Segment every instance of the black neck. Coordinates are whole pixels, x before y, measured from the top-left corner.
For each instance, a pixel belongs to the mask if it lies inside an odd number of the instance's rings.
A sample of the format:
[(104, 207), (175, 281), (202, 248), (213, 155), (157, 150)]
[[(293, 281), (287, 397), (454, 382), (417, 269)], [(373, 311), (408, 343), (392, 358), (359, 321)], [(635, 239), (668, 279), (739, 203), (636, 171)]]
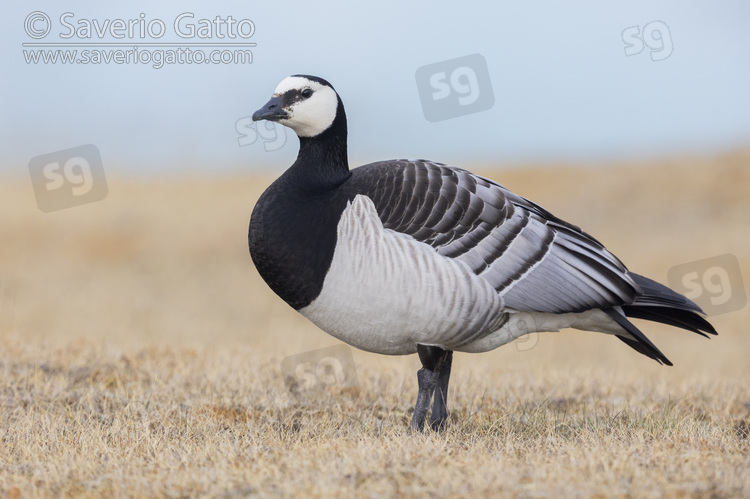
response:
[(288, 173), (296, 179), (299, 186), (304, 186), (305, 190), (316, 191), (332, 189), (340, 185), (351, 175), (348, 164), (347, 145), (347, 126), (345, 113), (343, 105), (339, 99), (336, 117), (329, 128), (315, 137), (300, 137), (300, 147), (297, 159), (293, 165), (289, 168)]

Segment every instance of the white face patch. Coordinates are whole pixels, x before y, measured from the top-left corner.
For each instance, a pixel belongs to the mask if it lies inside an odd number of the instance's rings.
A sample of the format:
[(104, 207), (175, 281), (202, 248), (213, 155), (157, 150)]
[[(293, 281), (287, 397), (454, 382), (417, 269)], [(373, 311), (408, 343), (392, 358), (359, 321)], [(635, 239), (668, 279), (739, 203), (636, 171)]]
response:
[(303, 98), (284, 106), (284, 110), (290, 117), (279, 120), (281, 124), (293, 129), (301, 137), (315, 137), (330, 127), (336, 116), (338, 104), (337, 94), (332, 88), (303, 77), (296, 76), (284, 79), (276, 88), (273, 96), (283, 96), (288, 93), (297, 93), (309, 88), (312, 92), (312, 96)]

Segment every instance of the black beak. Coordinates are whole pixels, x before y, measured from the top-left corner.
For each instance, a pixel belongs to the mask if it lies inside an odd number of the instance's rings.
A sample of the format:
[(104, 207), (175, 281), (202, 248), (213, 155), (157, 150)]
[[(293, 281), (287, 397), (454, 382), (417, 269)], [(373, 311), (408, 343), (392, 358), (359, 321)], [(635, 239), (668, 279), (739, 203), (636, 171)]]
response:
[(254, 112), (251, 119), (254, 121), (264, 120), (275, 121), (286, 118), (289, 116), (287, 112), (282, 109), (282, 96), (274, 96), (261, 108)]

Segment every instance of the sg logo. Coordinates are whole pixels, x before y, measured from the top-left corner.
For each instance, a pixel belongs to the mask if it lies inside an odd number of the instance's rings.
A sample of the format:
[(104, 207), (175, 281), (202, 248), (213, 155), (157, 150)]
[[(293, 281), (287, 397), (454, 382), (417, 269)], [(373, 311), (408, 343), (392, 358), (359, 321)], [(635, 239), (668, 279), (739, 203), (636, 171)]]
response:
[(417, 69), (415, 76), (418, 90), (425, 118), (429, 121), (434, 122), (487, 110), (494, 106), (494, 96), (487, 66), (486, 61), (479, 53), (423, 66)]
[(304, 391), (321, 391), (329, 388), (346, 389), (357, 393), (358, 381), (350, 347), (343, 345), (333, 346), (288, 357), (282, 360), (281, 368), (287, 388), (293, 393), (300, 393)]
[(253, 144), (257, 142), (258, 138), (262, 138), (265, 151), (269, 152), (277, 150), (284, 146), (286, 142), (286, 127), (276, 122), (265, 121), (259, 122), (254, 122), (251, 117), (243, 117), (236, 121), (235, 129), (239, 135), (238, 139), (238, 143), (240, 147)]
[(641, 33), (640, 26), (634, 26), (626, 28), (622, 33), (622, 39), (626, 46), (625, 51), (626, 56), (630, 56), (640, 54), (647, 46), (650, 50), (650, 57), (653, 62), (664, 60), (672, 54), (673, 50), (673, 45), (669, 28), (663, 21), (652, 21), (644, 26)]
[(539, 334), (534, 320), (532, 315), (526, 312), (518, 312), (509, 324), (510, 330), (510, 335), (515, 339), (514, 343), (516, 346), (517, 351), (521, 352), (533, 349), (539, 342)]
[(39, 209), (45, 213), (102, 200), (107, 196), (108, 190), (99, 150), (96, 146), (90, 144), (33, 157), (29, 163), (29, 168), (32, 184)]
[(470, 67), (462, 66), (455, 69), (449, 76), (443, 71), (433, 74), (430, 78), (430, 84), (434, 90), (431, 97), (435, 101), (447, 98), (455, 91), (458, 96), (458, 103), (462, 106), (470, 105), (476, 101), (480, 95), (476, 73)]
[(675, 266), (668, 271), (668, 280), (671, 287), (695, 302), (709, 315), (713, 316), (741, 309), (746, 305), (747, 300), (737, 257), (731, 254), (727, 254)]

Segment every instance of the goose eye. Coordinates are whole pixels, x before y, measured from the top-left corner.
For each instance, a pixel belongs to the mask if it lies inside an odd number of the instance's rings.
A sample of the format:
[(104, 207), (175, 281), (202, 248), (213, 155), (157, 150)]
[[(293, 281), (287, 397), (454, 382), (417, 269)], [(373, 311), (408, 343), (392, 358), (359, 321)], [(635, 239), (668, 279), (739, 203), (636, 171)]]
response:
[(307, 98), (308, 98), (312, 95), (313, 91), (309, 88), (305, 88), (301, 93), (302, 97)]

